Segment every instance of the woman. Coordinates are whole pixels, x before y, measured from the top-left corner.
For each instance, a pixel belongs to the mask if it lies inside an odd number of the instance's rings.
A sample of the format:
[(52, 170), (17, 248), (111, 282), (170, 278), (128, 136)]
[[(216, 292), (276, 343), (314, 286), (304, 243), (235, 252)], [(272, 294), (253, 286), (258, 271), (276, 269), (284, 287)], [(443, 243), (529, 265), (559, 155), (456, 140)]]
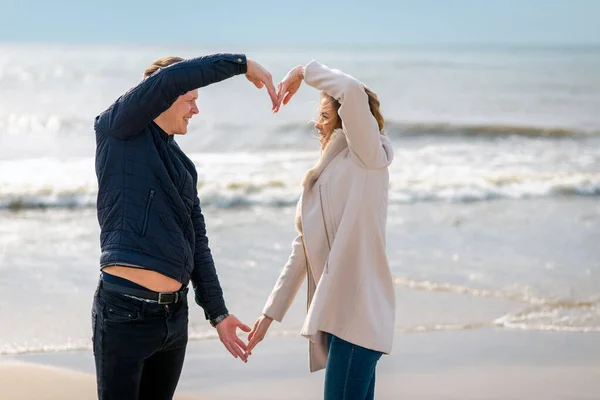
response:
[(374, 398), (375, 370), (380, 356), (391, 351), (394, 330), (395, 298), (392, 278), (385, 251), (389, 167), (393, 158), (392, 145), (383, 132), (384, 122), (376, 95), (351, 76), (313, 61), (304, 67), (299, 66), (291, 70), (279, 85), (278, 106), (288, 103), (303, 81), (321, 91), (320, 116), (315, 126), (320, 135), (321, 158), (304, 178), (302, 195), (297, 205), (296, 226), (299, 234), (293, 242), (291, 255), (249, 337), (249, 352), (263, 339), (273, 320), (281, 321), (297, 293), (304, 279), (308, 277), (308, 312), (301, 334), (310, 340), (310, 372), (325, 368), (325, 400), (352, 399), (365, 400)]

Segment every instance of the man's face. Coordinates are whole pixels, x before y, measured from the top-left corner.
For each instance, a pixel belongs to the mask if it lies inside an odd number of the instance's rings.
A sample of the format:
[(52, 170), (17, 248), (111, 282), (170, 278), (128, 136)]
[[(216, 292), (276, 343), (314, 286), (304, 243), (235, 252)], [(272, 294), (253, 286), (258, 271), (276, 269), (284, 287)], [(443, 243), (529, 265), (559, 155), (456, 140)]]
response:
[(156, 120), (157, 124), (168, 134), (172, 135), (174, 134), (185, 135), (187, 132), (189, 120), (196, 114), (200, 113), (199, 112), (196, 102), (198, 98), (198, 89), (194, 89), (181, 96), (172, 104), (170, 108), (163, 112)]

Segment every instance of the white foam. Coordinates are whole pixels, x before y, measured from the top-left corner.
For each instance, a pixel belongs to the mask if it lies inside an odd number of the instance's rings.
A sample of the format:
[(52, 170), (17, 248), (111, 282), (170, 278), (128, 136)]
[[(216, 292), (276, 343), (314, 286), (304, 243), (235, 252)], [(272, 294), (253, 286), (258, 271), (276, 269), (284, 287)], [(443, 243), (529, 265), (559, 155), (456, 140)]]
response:
[[(535, 148), (518, 157), (485, 147), (476, 149), (471, 146), (428, 146), (415, 150), (398, 150), (396, 161), (391, 165), (390, 203), (409, 203), (427, 201), (466, 202), (499, 199), (522, 199), (555, 196), (600, 196), (600, 172), (595, 170), (595, 165), (600, 163), (600, 150), (588, 150), (587, 159), (581, 164), (575, 154), (580, 148), (550, 152), (534, 164)], [(191, 154), (199, 175), (199, 194), (203, 204), (226, 208), (252, 205), (271, 206), (294, 205), (301, 192), (300, 183), (304, 174), (316, 161), (318, 154), (311, 152), (273, 152), (264, 154), (243, 152), (239, 153), (225, 153)], [(97, 194), (97, 187), (93, 158), (66, 159), (46, 158), (0, 161), (0, 208), (66, 207), (94, 207)], [(593, 162), (592, 167), (587, 167), (590, 158)]]

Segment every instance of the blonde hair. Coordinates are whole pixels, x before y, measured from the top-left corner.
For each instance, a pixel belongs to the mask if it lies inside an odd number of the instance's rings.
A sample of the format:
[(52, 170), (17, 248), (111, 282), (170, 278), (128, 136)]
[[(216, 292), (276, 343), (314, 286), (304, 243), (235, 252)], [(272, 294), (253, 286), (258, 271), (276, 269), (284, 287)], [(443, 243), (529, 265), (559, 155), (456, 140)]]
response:
[[(380, 109), (380, 103), (376, 94), (363, 84), (363, 87), (368, 97), (369, 108), (378, 125), (379, 130), (382, 135), (385, 135), (384, 130), (385, 121)], [(324, 92), (321, 93), (322, 98), (328, 99), (331, 105), (333, 111), (337, 117), (337, 121), (334, 127), (334, 129), (342, 128), (342, 120), (338, 113), (341, 105), (336, 99)], [(323, 135), (319, 138), (323, 149), (325, 148), (331, 138), (333, 131), (325, 135)]]
[(150, 66), (145, 70), (143, 75), (144, 79), (152, 75), (162, 68), (163, 68), (176, 63), (184, 60), (183, 58), (171, 56), (160, 58), (152, 62)]

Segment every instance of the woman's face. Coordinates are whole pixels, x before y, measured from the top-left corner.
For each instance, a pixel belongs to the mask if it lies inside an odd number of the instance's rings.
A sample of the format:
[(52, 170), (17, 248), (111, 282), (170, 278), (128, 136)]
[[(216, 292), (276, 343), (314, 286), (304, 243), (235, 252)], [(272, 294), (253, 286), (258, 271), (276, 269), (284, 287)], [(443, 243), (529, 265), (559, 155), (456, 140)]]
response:
[(319, 109), (319, 117), (315, 124), (315, 128), (316, 128), (321, 136), (329, 136), (337, 126), (339, 117), (338, 116), (337, 111), (334, 106), (334, 101), (331, 97), (327, 96), (322, 96)]

